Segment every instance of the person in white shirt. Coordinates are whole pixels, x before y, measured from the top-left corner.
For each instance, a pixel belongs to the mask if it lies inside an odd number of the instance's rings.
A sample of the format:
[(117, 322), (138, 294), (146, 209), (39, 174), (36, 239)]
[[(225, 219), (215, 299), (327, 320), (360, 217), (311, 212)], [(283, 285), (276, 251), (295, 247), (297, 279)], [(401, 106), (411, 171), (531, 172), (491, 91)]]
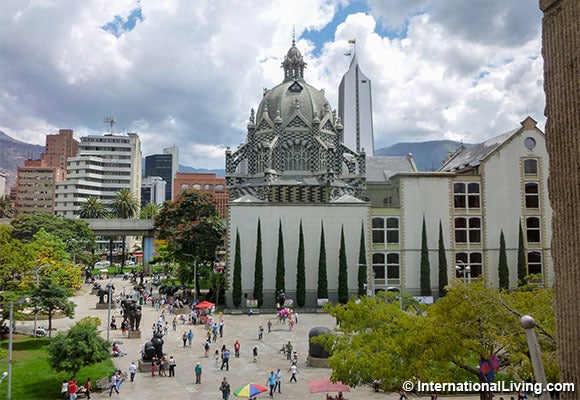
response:
[(137, 370), (136, 366), (134, 362), (132, 362), (129, 368), (130, 376), (130, 381), (133, 382), (135, 377), (136, 371)]

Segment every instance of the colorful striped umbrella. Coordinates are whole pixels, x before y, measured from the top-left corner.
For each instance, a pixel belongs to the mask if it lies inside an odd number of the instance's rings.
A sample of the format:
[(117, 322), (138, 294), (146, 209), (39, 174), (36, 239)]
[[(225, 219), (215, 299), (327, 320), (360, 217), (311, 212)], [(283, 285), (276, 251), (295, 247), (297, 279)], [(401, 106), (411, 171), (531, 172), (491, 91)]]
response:
[(256, 395), (267, 391), (268, 389), (260, 385), (252, 383), (248, 383), (248, 384), (242, 386), (234, 391), (233, 393), (236, 397), (245, 398), (250, 398)]

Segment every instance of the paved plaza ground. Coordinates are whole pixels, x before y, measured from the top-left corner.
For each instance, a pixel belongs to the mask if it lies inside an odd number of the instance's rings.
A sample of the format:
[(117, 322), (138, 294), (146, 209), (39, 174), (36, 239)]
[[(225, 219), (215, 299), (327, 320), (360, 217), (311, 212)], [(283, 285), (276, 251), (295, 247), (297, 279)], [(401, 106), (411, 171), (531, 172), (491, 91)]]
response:
[[(123, 381), (119, 395), (113, 393), (113, 397), (129, 400), (156, 399), (199, 399), (203, 400), (222, 399), (218, 387), (223, 378), (227, 378), (233, 391), (240, 386), (249, 382), (260, 384), (267, 387), (267, 379), (270, 373), (280, 368), (283, 374), (282, 393), (273, 397), (281, 399), (325, 399), (325, 393), (310, 394), (307, 381), (328, 378), (332, 370), (325, 368), (313, 368), (305, 366), (308, 349), (308, 333), (313, 326), (323, 326), (333, 329), (336, 321), (327, 314), (299, 314), (298, 322), (291, 332), (287, 325), (278, 324), (275, 313), (249, 316), (224, 314), (223, 318), (225, 323), (223, 337), (211, 344), (210, 357), (205, 359), (203, 345), (206, 335), (205, 326), (178, 323), (176, 332), (171, 329), (164, 339), (163, 352), (176, 359), (176, 376), (171, 378), (158, 376), (152, 377), (150, 373), (137, 373), (135, 382)], [(142, 339), (129, 339), (122, 336), (121, 330), (109, 331), (110, 340), (122, 340), (120, 347), (128, 356), (113, 359), (115, 366), (123, 371), (127, 371), (132, 361), (138, 363), (142, 345), (151, 338), (151, 328), (161, 314), (148, 304), (143, 307), (143, 316), (141, 322)], [(99, 298), (91, 293), (91, 285), (85, 285), (80, 294), (72, 299), (77, 305), (74, 319), (57, 319), (52, 322), (57, 331), (65, 329), (86, 316), (98, 316), (106, 329), (107, 310), (95, 309)], [(344, 395), (348, 399), (399, 399), (396, 393), (375, 393), (369, 385), (352, 389)], [(288, 383), (290, 376), (289, 370), (290, 364), (279, 350), (289, 340), (299, 355), (297, 383)], [(224, 343), (232, 352), (229, 371), (221, 371), (212, 357), (215, 350), (221, 348)], [(113, 279), (117, 295), (123, 292), (129, 293), (132, 289), (130, 283), (119, 277)], [(183, 347), (182, 334), (193, 328), (194, 338), (192, 347)], [(200, 385), (195, 384), (194, 367), (198, 361), (203, 367), (202, 381)], [(233, 344), (237, 339), (241, 344), (240, 358), (233, 357)], [(17, 331), (32, 330), (31, 322), (17, 323)], [(91, 394), (92, 399), (108, 398), (108, 391)], [(441, 396), (438, 398), (475, 399), (479, 396), (459, 396), (449, 397)], [(253, 363), (252, 348), (258, 346), (258, 361)], [(121, 325), (120, 309), (110, 311)], [(258, 340), (258, 329), (261, 324), (265, 330), (262, 340)], [(267, 321), (272, 320), (272, 333), (267, 333)], [(39, 321), (39, 325), (47, 326), (46, 321)], [(266, 393), (257, 398), (269, 398)], [(169, 326), (174, 317), (169, 317)], [(102, 333), (105, 338), (107, 334), (105, 329)], [(103, 377), (92, 377), (93, 381)]]

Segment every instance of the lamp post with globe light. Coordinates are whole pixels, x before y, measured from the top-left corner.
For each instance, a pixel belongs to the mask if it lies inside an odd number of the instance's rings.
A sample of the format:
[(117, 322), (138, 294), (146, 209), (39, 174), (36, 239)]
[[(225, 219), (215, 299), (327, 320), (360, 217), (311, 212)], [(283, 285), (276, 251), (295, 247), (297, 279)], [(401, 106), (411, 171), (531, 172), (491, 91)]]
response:
[[(12, 369), (12, 363), (13, 357), (12, 353), (13, 345), (13, 324), (14, 302), (10, 302), (9, 309), (9, 338), (8, 361), (8, 369), (7, 373), (8, 379), (8, 384), (7, 399), (10, 400), (11, 398)], [(29, 300), (22, 297), (21, 296), (16, 302), (18, 306), (22, 306), (26, 302)]]
[(458, 272), (463, 276), (464, 283), (466, 283), (470, 282), (471, 277), (470, 276), (470, 266), (466, 265), (465, 264), (462, 260), (457, 260), (457, 262), (461, 264), (455, 267)]

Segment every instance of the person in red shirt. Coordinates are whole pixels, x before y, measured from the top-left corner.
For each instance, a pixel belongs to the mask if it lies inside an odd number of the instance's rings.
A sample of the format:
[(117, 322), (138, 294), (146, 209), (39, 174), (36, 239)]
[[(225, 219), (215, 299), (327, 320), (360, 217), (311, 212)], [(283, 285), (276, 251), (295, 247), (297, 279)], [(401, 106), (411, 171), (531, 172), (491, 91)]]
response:
[(76, 400), (77, 398), (77, 386), (76, 382), (74, 378), (71, 378), (70, 382), (69, 380), (69, 387), (68, 385), (69, 391), (69, 399), (72, 400)]

